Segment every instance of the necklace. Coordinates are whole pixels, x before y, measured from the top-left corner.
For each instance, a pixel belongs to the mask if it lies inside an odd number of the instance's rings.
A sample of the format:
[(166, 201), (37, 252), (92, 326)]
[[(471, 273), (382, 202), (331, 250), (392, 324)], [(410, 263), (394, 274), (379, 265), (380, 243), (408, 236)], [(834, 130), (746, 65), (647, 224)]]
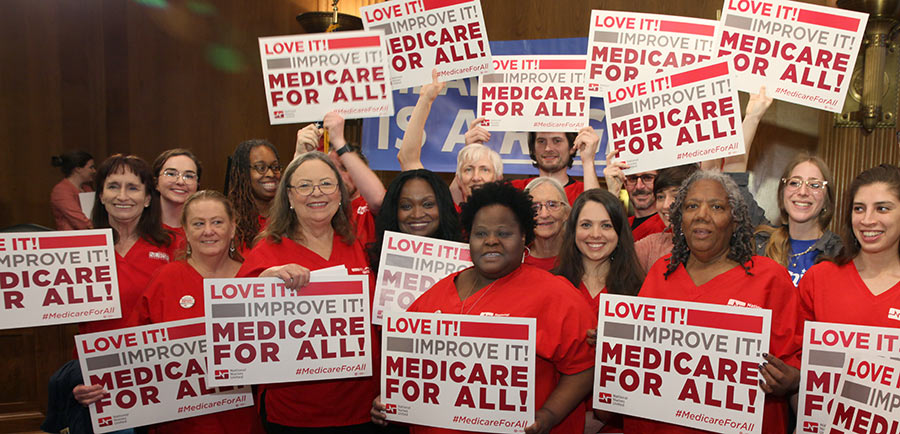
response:
[(470, 305), (468, 310), (463, 311), (467, 299), (475, 292), (475, 287), (477, 283), (477, 276), (473, 281), (472, 289), (471, 287), (470, 291), (470, 295), (466, 299), (466, 300), (462, 300), (462, 302), (460, 310), (460, 314), (469, 314), (478, 302), (486, 295), (496, 282), (496, 280), (489, 285), (482, 293), (476, 301), (471, 305)]
[(789, 255), (789, 260), (791, 263), (791, 267), (795, 267), (797, 266), (796, 259), (811, 252), (815, 246), (815, 243), (803, 251), (799, 253)]

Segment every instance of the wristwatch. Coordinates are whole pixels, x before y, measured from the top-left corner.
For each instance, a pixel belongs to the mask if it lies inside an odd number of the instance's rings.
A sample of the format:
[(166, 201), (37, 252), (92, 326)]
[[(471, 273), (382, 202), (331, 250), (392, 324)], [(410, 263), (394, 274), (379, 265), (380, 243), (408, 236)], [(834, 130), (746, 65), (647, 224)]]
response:
[(349, 144), (345, 142), (345, 145), (335, 151), (338, 156), (339, 157), (345, 154), (346, 153), (353, 151), (352, 150)]

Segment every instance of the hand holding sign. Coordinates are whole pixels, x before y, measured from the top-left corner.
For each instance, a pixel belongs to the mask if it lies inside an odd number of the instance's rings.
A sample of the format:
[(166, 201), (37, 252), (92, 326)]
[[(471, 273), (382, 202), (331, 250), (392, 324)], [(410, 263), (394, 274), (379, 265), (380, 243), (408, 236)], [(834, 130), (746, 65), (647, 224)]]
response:
[(344, 129), (345, 119), (339, 114), (333, 111), (328, 113), (324, 116), (323, 123), (324, 127), (328, 133), (328, 138), (334, 150), (340, 149), (347, 144), (344, 135)]
[(308, 269), (297, 264), (286, 264), (286, 265), (270, 267), (262, 272), (259, 277), (275, 277), (281, 279), (284, 283), (286, 289), (295, 290), (307, 285), (310, 279), (310, 272)]
[(308, 125), (302, 129), (298, 129), (294, 156), (295, 158), (305, 153), (315, 151), (317, 147), (319, 139), (322, 133), (315, 123)]
[(474, 120), (465, 134), (465, 144), (467, 145), (475, 143), (479, 144), (483, 144), (489, 141), (492, 134), (480, 125), (485, 121), (485, 117), (479, 117)]
[(765, 393), (777, 396), (781, 396), (796, 392), (798, 388), (800, 379), (800, 372), (798, 369), (788, 365), (781, 360), (769, 354), (762, 354), (767, 362), (760, 366), (760, 371), (763, 378), (760, 381), (760, 387)]
[(90, 385), (78, 384), (73, 390), (73, 395), (76, 401), (84, 406), (88, 406), (98, 401), (109, 393), (100, 385)]
[(613, 148), (607, 155), (606, 162), (606, 166), (603, 171), (605, 180), (606, 180), (608, 191), (615, 195), (618, 195), (625, 181), (624, 169), (625, 170), (631, 167), (624, 161), (614, 161), (619, 151)]
[(580, 153), (583, 162), (593, 164), (595, 154), (596, 154), (600, 138), (592, 127), (586, 126), (580, 130), (575, 140), (574, 144)]

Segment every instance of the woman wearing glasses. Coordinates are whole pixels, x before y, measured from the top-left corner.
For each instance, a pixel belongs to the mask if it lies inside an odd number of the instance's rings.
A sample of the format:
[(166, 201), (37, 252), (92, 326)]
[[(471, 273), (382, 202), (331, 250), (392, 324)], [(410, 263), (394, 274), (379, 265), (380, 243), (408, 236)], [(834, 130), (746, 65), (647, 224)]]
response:
[[(274, 196), (269, 214), (268, 224), (259, 237), (258, 243), (249, 254), (238, 273), (238, 277), (277, 277), (282, 279), (288, 288), (298, 288), (309, 282), (309, 271), (335, 266), (345, 266), (350, 273), (368, 274), (368, 261), (362, 245), (355, 238), (349, 214), (351, 206), (347, 190), (337, 169), (326, 154), (319, 152), (309, 152), (295, 159), (287, 168)], [(257, 391), (263, 425), (268, 432), (317, 432), (368, 433), (373, 428), (369, 422), (368, 407), (377, 393), (377, 382), (374, 377), (260, 385)]]
[(236, 235), (236, 240), (241, 250), (251, 248), (257, 235), (266, 225), (270, 204), (276, 193), (277, 186), (281, 178), (281, 169), (276, 148), (266, 140), (255, 139), (243, 142), (237, 147), (229, 160), (229, 169), (226, 181), (227, 196), (234, 206), (238, 217)]
[(567, 219), (570, 211), (570, 206), (563, 187), (556, 179), (548, 177), (538, 177), (531, 181), (525, 188), (525, 192), (529, 194), (533, 202), (533, 208), (535, 212), (535, 237), (533, 242), (526, 250), (524, 263), (549, 271), (556, 265), (558, 255), (562, 246)]
[(795, 157), (784, 170), (778, 190), (779, 206), (782, 224), (778, 227), (765, 225), (759, 227), (756, 232), (756, 244), (757, 254), (769, 257), (787, 268), (795, 286), (807, 270), (815, 264), (820, 256), (833, 257), (837, 255), (842, 245), (840, 237), (827, 229), (835, 210), (835, 203), (831, 171), (821, 159), (804, 153)]
[(156, 189), (160, 193), (162, 210), (162, 223), (165, 228), (174, 231), (182, 240), (185, 235), (181, 224), (182, 212), (186, 200), (197, 191), (202, 167), (196, 156), (187, 149), (178, 148), (165, 151), (156, 158), (152, 166), (153, 172), (156, 178)]

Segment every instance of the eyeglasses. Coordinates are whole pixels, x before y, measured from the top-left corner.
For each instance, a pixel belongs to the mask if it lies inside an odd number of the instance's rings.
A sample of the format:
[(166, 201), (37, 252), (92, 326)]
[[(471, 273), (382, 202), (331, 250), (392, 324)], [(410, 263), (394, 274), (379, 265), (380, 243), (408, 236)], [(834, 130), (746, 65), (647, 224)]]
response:
[(281, 168), (280, 163), (276, 161), (270, 164), (262, 163), (264, 162), (259, 162), (250, 166), (254, 170), (261, 175), (265, 175), (269, 169), (275, 174), (281, 173)]
[(639, 178), (645, 185), (649, 185), (654, 182), (657, 175), (653, 174), (643, 174), (641, 175), (627, 175), (625, 178), (625, 183), (631, 185), (636, 184)]
[(544, 202), (537, 202), (533, 203), (532, 208), (535, 213), (539, 213), (542, 207), (546, 207), (550, 212), (554, 212), (559, 210), (563, 207), (563, 203), (559, 201), (553, 200), (549, 200)]
[(177, 182), (180, 177), (186, 184), (193, 184), (198, 181), (198, 177), (196, 173), (192, 171), (180, 172), (174, 169), (166, 169), (161, 174), (172, 182)]
[(319, 184), (315, 184), (304, 182), (295, 186), (287, 185), (288, 189), (292, 189), (302, 196), (308, 196), (312, 194), (317, 187), (321, 193), (325, 195), (332, 194), (337, 190), (338, 186), (337, 184), (330, 181), (325, 181)]
[(828, 183), (826, 181), (815, 179), (811, 179), (805, 180), (800, 177), (792, 177), (786, 179), (782, 178), (781, 182), (785, 184), (787, 190), (795, 191), (800, 189), (805, 184), (812, 192), (819, 192), (824, 191)]

